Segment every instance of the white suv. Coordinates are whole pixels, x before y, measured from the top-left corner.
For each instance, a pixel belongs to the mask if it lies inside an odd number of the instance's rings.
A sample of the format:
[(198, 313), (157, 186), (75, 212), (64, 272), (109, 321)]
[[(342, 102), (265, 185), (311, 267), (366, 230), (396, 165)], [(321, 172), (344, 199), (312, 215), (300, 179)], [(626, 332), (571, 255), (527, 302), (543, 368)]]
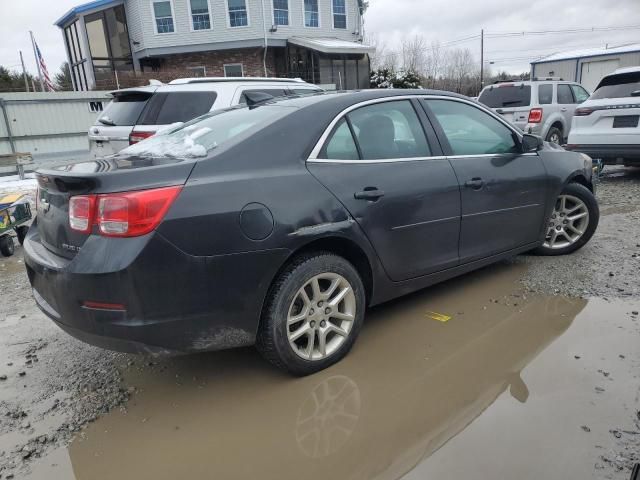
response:
[(89, 130), (90, 156), (97, 158), (108, 156), (149, 137), (165, 127), (178, 122), (185, 122), (214, 110), (225, 108), (256, 99), (323, 92), (321, 88), (298, 79), (289, 79), (246, 77), (239, 78), (227, 77), (180, 78), (167, 84), (160, 84), (124, 89), (112, 92), (113, 99), (98, 118), (95, 124)]
[(619, 69), (602, 79), (591, 97), (576, 110), (566, 148), (588, 154), (592, 158), (602, 160), (604, 164), (640, 165), (640, 67)]

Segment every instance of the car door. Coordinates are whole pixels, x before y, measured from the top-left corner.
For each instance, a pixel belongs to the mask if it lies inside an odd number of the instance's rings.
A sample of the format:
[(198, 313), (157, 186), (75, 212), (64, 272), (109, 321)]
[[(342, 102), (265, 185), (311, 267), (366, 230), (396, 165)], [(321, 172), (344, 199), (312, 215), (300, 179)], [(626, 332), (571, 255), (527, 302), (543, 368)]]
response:
[(460, 263), (466, 263), (534, 243), (540, 238), (545, 206), (546, 171), (537, 153), (521, 153), (521, 144), (518, 134), (503, 121), (475, 104), (458, 99), (440, 98), (422, 101), (435, 128), (444, 150), (450, 161), (461, 185), (461, 204)]
[(353, 107), (348, 113), (334, 120), (329, 134), (319, 151), (315, 149), (307, 164), (311, 173), (341, 201), (369, 238), (390, 278), (395, 281), (401, 281), (458, 265), (458, 242), (460, 223), (460, 196), (458, 183), (451, 164), (443, 156), (433, 131), (417, 101), (409, 99), (383, 99), (370, 104)]
[(563, 133), (564, 138), (568, 137), (574, 112), (576, 107), (576, 102), (569, 84), (557, 84), (557, 104), (564, 119), (564, 123), (566, 127)]

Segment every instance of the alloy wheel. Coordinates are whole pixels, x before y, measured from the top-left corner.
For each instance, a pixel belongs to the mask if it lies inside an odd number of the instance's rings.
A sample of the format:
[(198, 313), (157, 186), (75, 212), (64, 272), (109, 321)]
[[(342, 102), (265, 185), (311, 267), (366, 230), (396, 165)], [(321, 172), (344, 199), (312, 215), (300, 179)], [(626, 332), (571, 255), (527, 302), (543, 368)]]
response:
[(585, 203), (580, 199), (572, 195), (560, 195), (557, 200), (553, 212), (549, 221), (544, 246), (553, 249), (559, 249), (564, 248), (575, 243), (583, 236), (587, 229), (589, 224), (589, 211)]
[(296, 354), (306, 360), (316, 361), (326, 358), (338, 350), (348, 338), (354, 322), (356, 313), (356, 299), (352, 286), (343, 276), (335, 273), (323, 273), (312, 278), (297, 292), (288, 310), (287, 325), (287, 334), (290, 345)]

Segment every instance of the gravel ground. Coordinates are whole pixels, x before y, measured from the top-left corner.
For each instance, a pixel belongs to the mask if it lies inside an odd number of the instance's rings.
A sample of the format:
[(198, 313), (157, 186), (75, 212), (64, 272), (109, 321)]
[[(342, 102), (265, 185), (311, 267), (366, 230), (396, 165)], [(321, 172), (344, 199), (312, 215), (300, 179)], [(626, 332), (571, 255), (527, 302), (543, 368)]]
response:
[(599, 227), (591, 241), (582, 249), (569, 256), (553, 257), (543, 257), (528, 255), (518, 256), (512, 261), (526, 263), (529, 267), (527, 275), (523, 278), (523, 282), (528, 289), (537, 293), (556, 294), (578, 297), (600, 297), (607, 298), (640, 296), (640, 215), (640, 170), (627, 169), (616, 167), (606, 167), (597, 186), (597, 193), (601, 214)]
[[(18, 247), (13, 258), (0, 258), (0, 359), (0, 479), (5, 480), (20, 475), (34, 458), (45, 456), (50, 449), (67, 444), (74, 434), (98, 416), (115, 408), (122, 408), (134, 390), (123, 385), (120, 371), (133, 365), (143, 370), (147, 368), (147, 359), (109, 352), (83, 344), (55, 328), (39, 311), (33, 302), (22, 262), (22, 250)], [(601, 208), (600, 227), (592, 240), (584, 249), (568, 257), (521, 256), (511, 261), (528, 265), (528, 272), (522, 281), (529, 291), (547, 294), (606, 298), (639, 296), (640, 234), (640, 170), (609, 168), (604, 173), (598, 186), (598, 197)], [(609, 472), (629, 468), (638, 458), (640, 450), (640, 434), (629, 435), (622, 433), (619, 451), (603, 454), (596, 467), (604, 473), (597, 478), (606, 478)], [(640, 432), (640, 412), (629, 421), (626, 431)], [(639, 317), (630, 312), (634, 322)]]

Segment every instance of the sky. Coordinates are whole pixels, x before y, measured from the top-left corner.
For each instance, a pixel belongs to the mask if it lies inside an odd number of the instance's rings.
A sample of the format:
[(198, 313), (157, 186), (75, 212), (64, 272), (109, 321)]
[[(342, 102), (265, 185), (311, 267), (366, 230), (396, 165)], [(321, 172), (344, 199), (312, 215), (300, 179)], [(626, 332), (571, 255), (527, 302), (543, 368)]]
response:
[[(483, 27), (487, 33), (496, 32), (532, 31), (640, 25), (640, 0), (532, 0), (528, 2), (511, 0), (370, 0), (370, 7), (366, 15), (366, 33), (375, 35), (389, 48), (399, 45), (403, 35), (423, 34), (428, 41), (437, 40), (443, 45), (458, 39), (478, 34)], [(15, 70), (20, 68), (18, 50), (22, 50), (28, 71), (35, 73), (36, 67), (28, 31), (33, 31), (51, 75), (55, 73), (66, 58), (61, 31), (52, 24), (73, 6), (84, 3), (84, 0), (0, 0), (0, 64)], [(580, 48), (613, 46), (627, 43), (640, 42), (640, 28), (624, 30), (613, 30), (574, 34), (529, 35), (517, 37), (487, 38), (485, 42), (485, 59), (495, 63), (490, 68), (515, 73), (529, 70), (529, 61), (546, 54)], [(480, 41), (475, 39), (453, 45), (457, 47), (468, 47), (479, 60)]]

